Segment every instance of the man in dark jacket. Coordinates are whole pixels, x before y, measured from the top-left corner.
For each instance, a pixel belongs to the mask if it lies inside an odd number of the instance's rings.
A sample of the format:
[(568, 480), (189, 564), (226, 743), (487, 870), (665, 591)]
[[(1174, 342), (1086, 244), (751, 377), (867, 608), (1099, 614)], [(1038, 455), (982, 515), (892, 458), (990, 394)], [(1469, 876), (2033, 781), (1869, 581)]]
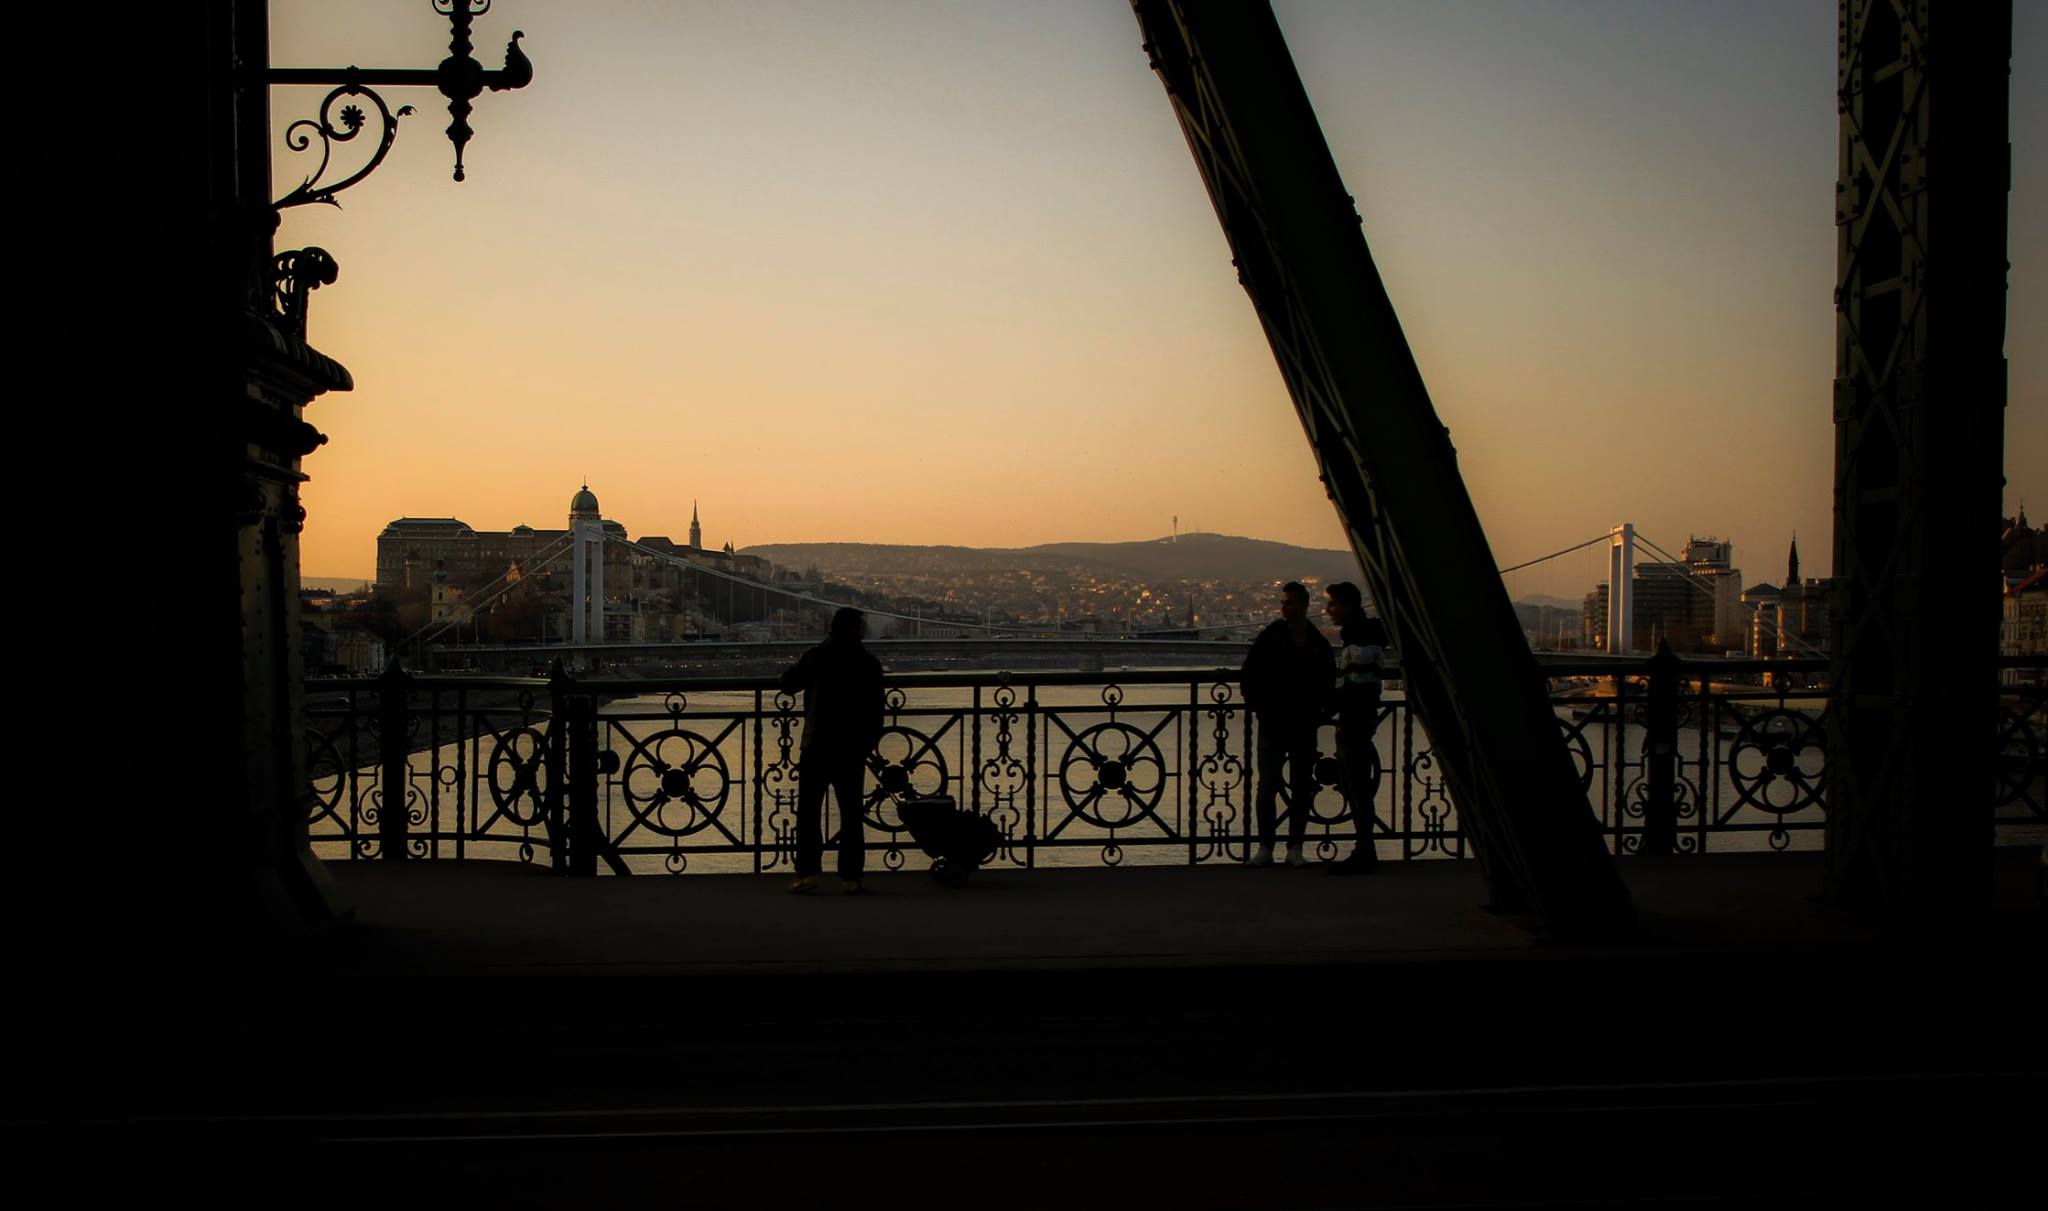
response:
[(1326, 614), (1339, 626), (1341, 643), (1335, 677), (1336, 734), (1344, 791), (1358, 831), (1353, 853), (1328, 867), (1332, 874), (1373, 873), (1378, 861), (1373, 841), (1374, 803), (1379, 780), (1379, 767), (1374, 747), (1388, 638), (1382, 621), (1365, 615), (1361, 592), (1355, 584), (1340, 582), (1326, 586)]
[(1255, 866), (1272, 865), (1276, 826), (1276, 803), (1283, 762), (1288, 768), (1290, 798), (1288, 864), (1304, 867), (1303, 840), (1317, 786), (1313, 771), (1317, 755), (1316, 734), (1331, 695), (1335, 667), (1330, 645), (1308, 621), (1308, 593), (1300, 583), (1288, 582), (1282, 591), (1281, 618), (1264, 629), (1254, 641), (1241, 670), (1246, 703), (1258, 720), (1256, 818), (1259, 832), (1258, 845), (1248, 861)]
[(784, 691), (804, 693), (804, 720), (799, 767), (795, 868), (797, 877), (788, 890), (798, 894), (815, 891), (822, 858), (822, 803), (829, 784), (839, 805), (838, 870), (844, 892), (861, 892), (864, 869), (863, 775), (867, 758), (881, 736), (884, 712), (881, 664), (861, 645), (865, 632), (864, 613), (849, 607), (835, 611), (827, 641), (807, 651), (780, 679)]

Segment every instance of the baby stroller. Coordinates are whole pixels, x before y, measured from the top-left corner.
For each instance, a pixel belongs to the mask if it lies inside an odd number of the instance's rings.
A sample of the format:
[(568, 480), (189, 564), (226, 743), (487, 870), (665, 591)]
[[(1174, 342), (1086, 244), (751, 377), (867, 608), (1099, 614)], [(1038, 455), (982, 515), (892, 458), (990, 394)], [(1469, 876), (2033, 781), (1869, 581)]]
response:
[(906, 800), (899, 806), (899, 815), (914, 840), (926, 855), (933, 859), (932, 878), (954, 888), (964, 885), (975, 869), (993, 858), (1000, 846), (1000, 833), (993, 822), (975, 812), (960, 810), (951, 796), (940, 795)]

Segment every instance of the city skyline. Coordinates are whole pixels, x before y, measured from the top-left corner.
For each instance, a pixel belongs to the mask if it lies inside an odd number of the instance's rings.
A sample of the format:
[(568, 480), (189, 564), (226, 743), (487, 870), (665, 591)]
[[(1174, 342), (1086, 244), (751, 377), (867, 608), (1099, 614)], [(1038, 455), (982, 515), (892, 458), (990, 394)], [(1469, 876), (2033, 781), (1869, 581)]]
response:
[[(603, 483), (608, 509), (653, 533), (684, 533), (690, 499), (721, 501), (715, 535), (742, 545), (833, 540), (993, 546), (1160, 536), (1172, 514), (1311, 548), (1344, 545), (1278, 376), (1123, 6), (876, 6), (856, 24), (829, 6), (580, 7), (575, 13), (501, 1), (492, 20), (523, 29), (549, 88), (504, 95), (478, 116), (467, 184), (451, 184), (433, 109), (407, 120), (387, 165), (339, 210), (293, 209), (279, 240), (328, 247), (343, 272), (313, 299), (312, 341), (350, 364), (358, 389), (317, 402), (307, 416), (334, 440), (307, 462), (305, 565), (315, 577), (349, 574), (393, 515), (454, 512), (482, 525), (546, 521), (567, 467)], [(1498, 563), (1511, 564), (1627, 520), (1669, 547), (1702, 519), (1759, 555), (1801, 532), (1814, 571), (1830, 571), (1834, 113), (1832, 6), (1282, 5), (1277, 9), (1470, 487)], [(2007, 510), (2046, 498), (2042, 251), (2044, 14), (2024, 5), (2015, 17)], [(436, 36), (425, 6), (397, 4), (370, 23), (312, 5), (279, 2), (272, 37), (277, 62), (410, 63)], [(278, 132), (313, 98), (284, 88), (272, 97)], [(280, 149), (275, 170), (286, 188), (305, 170)]]
[[(1512, 599), (1562, 602), (1579, 598), (1587, 585), (1605, 582), (1588, 570), (1598, 563), (1604, 567), (1605, 550), (1595, 547), (1526, 569), (1511, 571), (1505, 579)], [(409, 513), (393, 517), (381, 531), (368, 562), (378, 570), (367, 574), (307, 571), (305, 581), (322, 584), (373, 583), (385, 578), (379, 551), (392, 526), (409, 521), (456, 521), (477, 531), (536, 530), (543, 536), (561, 532), (557, 516), (565, 510), (559, 498), (552, 514), (544, 506), (511, 522), (497, 517), (481, 523), (457, 510)], [(1012, 546), (924, 543), (868, 543), (861, 540), (834, 540), (838, 545), (892, 547), (938, 551), (953, 549), (979, 552), (1012, 551), (1024, 553), (1074, 542), (1099, 542), (1108, 545), (1160, 544), (1203, 536), (1281, 543), (1261, 535), (1243, 535), (1207, 527), (1172, 530), (1177, 519), (1170, 518), (1168, 531), (1139, 537), (1078, 540), (1051, 539)], [(607, 509), (601, 512), (608, 522), (616, 522), (640, 541), (652, 535), (674, 539), (700, 531), (701, 502), (691, 501), (691, 523), (678, 532), (642, 526)], [(689, 543), (715, 552), (729, 545), (741, 553), (764, 548), (834, 544), (772, 541), (750, 542), (722, 534), (713, 526), (701, 540)], [(1672, 550), (1698, 540), (1726, 542), (1735, 550), (1747, 550), (1707, 528), (1693, 527)], [(1283, 544), (1299, 548), (1306, 555), (1349, 554), (1347, 548)], [(1769, 568), (1786, 553), (1780, 548), (1774, 557), (1768, 550), (1757, 552), (1759, 567)], [(1761, 571), (1752, 580), (1761, 585), (1773, 577)], [(431, 559), (421, 564), (421, 575), (431, 570)], [(1788, 545), (1796, 543), (1796, 534), (1788, 533), (1784, 539)], [(592, 485), (582, 480), (581, 491), (592, 491)]]

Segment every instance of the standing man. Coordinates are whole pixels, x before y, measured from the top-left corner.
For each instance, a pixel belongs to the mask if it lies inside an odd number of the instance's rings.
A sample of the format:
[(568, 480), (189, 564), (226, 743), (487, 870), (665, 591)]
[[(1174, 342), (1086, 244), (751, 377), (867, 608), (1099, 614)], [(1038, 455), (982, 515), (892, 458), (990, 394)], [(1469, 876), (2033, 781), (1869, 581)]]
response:
[(1325, 711), (1333, 684), (1335, 666), (1329, 642), (1308, 622), (1308, 592), (1300, 583), (1290, 582), (1283, 587), (1279, 619), (1263, 630), (1253, 643), (1241, 670), (1246, 704), (1258, 720), (1256, 811), (1259, 839), (1249, 865), (1271, 866), (1276, 832), (1276, 804), (1283, 762), (1288, 766), (1291, 802), (1287, 864), (1304, 867), (1303, 840), (1315, 793), (1316, 732)]
[(841, 810), (837, 868), (844, 892), (851, 894), (863, 891), (864, 857), (863, 775), (866, 759), (881, 736), (884, 710), (881, 665), (861, 644), (865, 633), (864, 612), (847, 606), (834, 612), (827, 641), (807, 651), (780, 679), (784, 691), (804, 693), (804, 725), (800, 750), (795, 867), (797, 877), (787, 889), (794, 895), (815, 891), (822, 858), (822, 802), (829, 784)]
[(1347, 581), (1327, 586), (1325, 614), (1339, 627), (1341, 645), (1335, 679), (1337, 749), (1341, 764), (1343, 787), (1358, 830), (1353, 853), (1329, 867), (1331, 874), (1367, 874), (1376, 870), (1378, 861), (1373, 841), (1374, 801), (1378, 779), (1374, 748), (1387, 636), (1383, 622), (1364, 614), (1360, 589)]

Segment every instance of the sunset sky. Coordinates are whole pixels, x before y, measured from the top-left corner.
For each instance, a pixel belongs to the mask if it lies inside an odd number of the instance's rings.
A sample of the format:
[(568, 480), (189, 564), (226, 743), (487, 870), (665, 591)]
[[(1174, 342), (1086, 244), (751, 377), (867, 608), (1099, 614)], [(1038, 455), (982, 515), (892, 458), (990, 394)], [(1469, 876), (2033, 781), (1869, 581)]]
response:
[[(430, 89), (387, 89), (391, 104), (417, 104), (385, 166), (330, 207), (287, 210), (278, 245), (327, 247), (342, 273), (312, 299), (312, 342), (351, 368), (358, 389), (318, 400), (307, 414), (333, 440), (307, 460), (306, 576), (369, 577), (377, 531), (398, 515), (455, 515), (478, 527), (559, 526), (582, 478), (633, 533), (684, 536), (698, 500), (708, 543), (843, 541), (1011, 545), (1160, 537), (1172, 524), (1317, 546), (1342, 546), (1341, 532), (1191, 159), (1122, 0), (847, 4), (500, 0), (478, 24), (479, 58), (495, 68), (515, 27), (537, 71), (528, 89), (479, 98), (465, 184), (451, 182), (444, 102)], [(1528, 559), (1627, 522), (1674, 550), (1691, 533), (1730, 537), (1750, 580), (1778, 580), (1793, 530), (1809, 575), (1830, 565), (1835, 9), (1834, 2), (1333, 3), (1279, 0), (1281, 21), (1501, 565)], [(2048, 4), (2016, 5), (2006, 506), (2048, 515)], [(431, 66), (445, 54), (446, 26), (423, 0), (273, 0), (273, 60), (281, 65)], [(279, 193), (311, 169), (281, 144), (287, 122), (311, 113), (320, 89), (273, 90)], [(1510, 581), (1515, 593), (1581, 594), (1600, 573), (1579, 559)]]

